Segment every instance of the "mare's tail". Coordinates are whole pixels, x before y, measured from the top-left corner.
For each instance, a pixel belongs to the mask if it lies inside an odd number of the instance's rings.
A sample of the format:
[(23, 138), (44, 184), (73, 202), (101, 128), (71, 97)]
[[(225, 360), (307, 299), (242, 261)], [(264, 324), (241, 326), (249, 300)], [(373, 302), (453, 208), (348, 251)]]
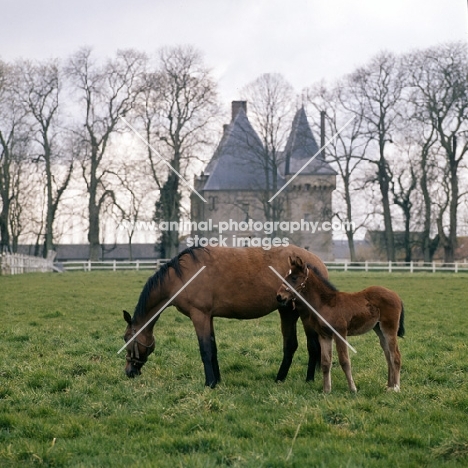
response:
[(397, 334), (400, 337), (404, 337), (405, 333), (404, 320), (404, 306), (402, 301), (401, 306), (401, 311), (399, 323), (399, 326)]

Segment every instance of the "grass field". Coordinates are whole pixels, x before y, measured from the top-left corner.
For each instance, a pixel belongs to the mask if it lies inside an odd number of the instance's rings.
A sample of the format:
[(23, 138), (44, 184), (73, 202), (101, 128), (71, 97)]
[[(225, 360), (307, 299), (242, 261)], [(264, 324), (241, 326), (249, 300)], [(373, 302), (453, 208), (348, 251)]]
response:
[(331, 279), (342, 291), (358, 290), (375, 283), (397, 290), (405, 302), (407, 336), (399, 342), (403, 361), (401, 393), (385, 393), (386, 364), (375, 333), (349, 339), (359, 352), (351, 357), (358, 394), (349, 394), (343, 373), (335, 361), (332, 374), (333, 390), (329, 396), (321, 393), (322, 375), (313, 383), (304, 383), (307, 358), (303, 333), (300, 328), (300, 346), (287, 380), (280, 385), (273, 382), (283, 353), (277, 312), (259, 320), (244, 322), (219, 319), (215, 322), (223, 382), (214, 390), (203, 388), (204, 376), (192, 322), (172, 308), (164, 312), (155, 329), (156, 349), (139, 378), (130, 381), (123, 373), (124, 353), (117, 355), (125, 327), (121, 309), (132, 311), (148, 274), (132, 272), (102, 273), (35, 274), (0, 278), (0, 466), (153, 467), (411, 467), (468, 466), (468, 314), (466, 305), (468, 276), (444, 274), (396, 274), (332, 273)]

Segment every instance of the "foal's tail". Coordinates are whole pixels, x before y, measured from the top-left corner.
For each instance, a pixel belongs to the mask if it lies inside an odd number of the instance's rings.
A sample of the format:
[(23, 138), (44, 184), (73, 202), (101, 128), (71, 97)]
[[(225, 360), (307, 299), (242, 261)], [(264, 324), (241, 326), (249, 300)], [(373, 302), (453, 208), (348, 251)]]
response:
[(397, 334), (400, 337), (404, 337), (405, 333), (404, 320), (404, 306), (402, 301), (401, 304), (401, 311), (399, 323), (399, 326)]

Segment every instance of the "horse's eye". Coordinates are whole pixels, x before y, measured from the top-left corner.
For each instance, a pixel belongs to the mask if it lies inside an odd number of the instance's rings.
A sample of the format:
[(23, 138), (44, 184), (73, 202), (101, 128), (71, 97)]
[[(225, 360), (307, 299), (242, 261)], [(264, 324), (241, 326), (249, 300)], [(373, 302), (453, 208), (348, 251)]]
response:
[(292, 281), (296, 281), (297, 280), (297, 276), (291, 276)]

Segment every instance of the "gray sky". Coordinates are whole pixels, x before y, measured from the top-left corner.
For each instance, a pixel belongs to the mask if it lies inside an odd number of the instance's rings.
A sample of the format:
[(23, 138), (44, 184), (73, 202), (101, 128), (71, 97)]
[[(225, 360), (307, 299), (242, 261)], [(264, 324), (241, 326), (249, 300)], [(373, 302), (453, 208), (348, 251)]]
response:
[(238, 90), (264, 72), (278, 72), (284, 75), (298, 92), (321, 79), (334, 79), (365, 63), (371, 56), (383, 49), (399, 52), (426, 47), (448, 41), (468, 39), (467, 0), (175, 0), (81, 0), (77, 1), (55, 0), (0, 0), (0, 59), (66, 57), (82, 46), (92, 46), (97, 54), (111, 56), (118, 48), (134, 48), (151, 53), (165, 45), (192, 44), (203, 52), (206, 63), (219, 81), (222, 97), (227, 101), (238, 98)]

